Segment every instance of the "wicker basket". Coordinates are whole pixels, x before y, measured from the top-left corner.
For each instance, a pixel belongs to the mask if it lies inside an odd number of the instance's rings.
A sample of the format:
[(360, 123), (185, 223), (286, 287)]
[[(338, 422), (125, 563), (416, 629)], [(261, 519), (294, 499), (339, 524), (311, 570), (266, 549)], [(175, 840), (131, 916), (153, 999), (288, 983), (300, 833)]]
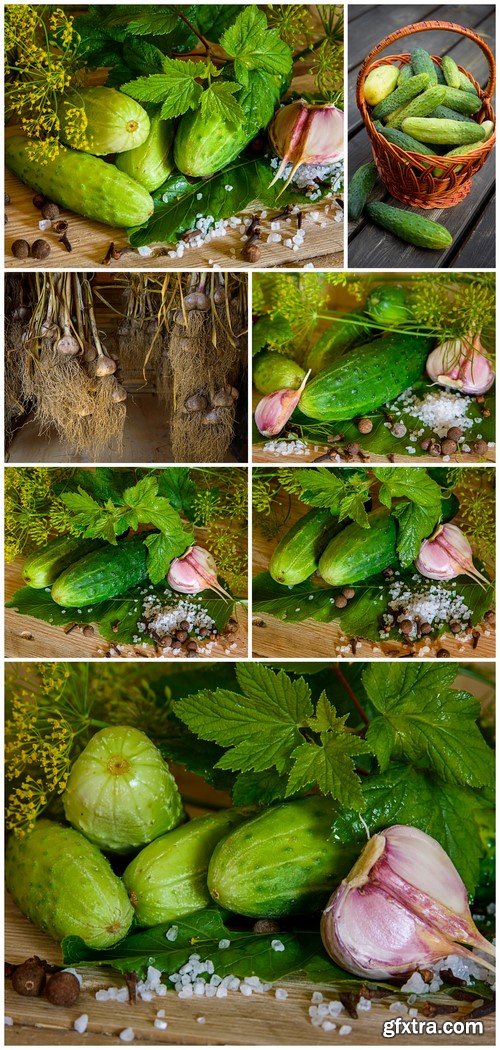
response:
[[(486, 119), (494, 121), (494, 112), (491, 101), (495, 85), (495, 63), (493, 55), (487, 44), (472, 30), (454, 23), (442, 21), (427, 21), (408, 25), (385, 37), (367, 56), (359, 71), (356, 88), (357, 104), (372, 144), (374, 159), (381, 178), (390, 194), (399, 201), (423, 209), (453, 207), (467, 196), (471, 187), (471, 178), (484, 164), (495, 143), (496, 129), (486, 142), (478, 143), (476, 148), (462, 157), (439, 156), (439, 165), (443, 173), (438, 178), (432, 174), (434, 165), (430, 166), (428, 156), (408, 152), (388, 141), (374, 127), (364, 96), (364, 83), (369, 72), (380, 65), (390, 62), (405, 65), (410, 61), (410, 55), (406, 53), (377, 58), (385, 49), (397, 41), (415, 33), (437, 30), (457, 33), (474, 41), (482, 50), (489, 64), (490, 73), (487, 86), (484, 91), (467, 70), (459, 67), (472, 83), (482, 101), (482, 107), (475, 117), (480, 124)], [(437, 56), (432, 57), (441, 65), (441, 58)]]

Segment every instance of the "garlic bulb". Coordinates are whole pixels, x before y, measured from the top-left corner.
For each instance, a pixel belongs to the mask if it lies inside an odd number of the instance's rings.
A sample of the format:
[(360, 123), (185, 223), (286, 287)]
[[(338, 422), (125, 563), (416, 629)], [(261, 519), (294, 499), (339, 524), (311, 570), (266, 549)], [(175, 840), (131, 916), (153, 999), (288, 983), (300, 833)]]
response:
[[(471, 959), (473, 947), (489, 955), (494, 955), (494, 948), (477, 930), (468, 907), (466, 887), (448, 855), (435, 839), (414, 827), (396, 825), (370, 838), (351, 871), (331, 897), (322, 917), (321, 932), (325, 948), (334, 961), (352, 973), (365, 977), (383, 979), (407, 975), (420, 967), (431, 965), (452, 953)], [(481, 957), (480, 964), (488, 969), (494, 969), (493, 964)]]
[(198, 545), (193, 545), (181, 556), (173, 559), (168, 572), (167, 581), (169, 585), (173, 589), (182, 593), (196, 594), (206, 589), (211, 589), (228, 598), (232, 597), (219, 584), (217, 578), (217, 567), (214, 559), (210, 552)]
[(446, 340), (433, 350), (427, 359), (426, 370), (429, 378), (443, 386), (455, 389), (465, 394), (472, 394), (476, 395), (484, 393), (490, 389), (495, 379), (495, 373), (490, 361), (485, 354), (478, 334), (474, 337), (468, 336), (464, 339), (452, 339)]
[(476, 569), (473, 562), (471, 546), (465, 535), (458, 526), (447, 523), (439, 526), (430, 538), (422, 542), (415, 566), (422, 576), (436, 580), (449, 580), (461, 575), (466, 575), (474, 579), (481, 585), (490, 586), (490, 581)]
[(342, 158), (344, 146), (344, 114), (332, 104), (316, 104), (300, 99), (284, 106), (278, 110), (270, 126), (269, 131), (271, 143), (281, 162), (273, 180), (271, 186), (280, 178), (287, 165), (292, 163), (292, 170), (283, 188), (287, 186), (297, 170), (302, 164), (317, 165), (328, 165)]
[(266, 395), (259, 401), (254, 414), (255, 423), (260, 433), (264, 436), (275, 436), (281, 432), (297, 406), (310, 374), (310, 369), (297, 390), (285, 388)]

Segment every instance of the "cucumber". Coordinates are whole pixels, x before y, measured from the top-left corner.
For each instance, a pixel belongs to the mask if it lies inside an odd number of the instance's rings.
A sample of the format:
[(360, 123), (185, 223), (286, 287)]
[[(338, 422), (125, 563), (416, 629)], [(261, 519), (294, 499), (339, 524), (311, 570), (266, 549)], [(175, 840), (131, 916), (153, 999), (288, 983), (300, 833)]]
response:
[(386, 508), (371, 511), (368, 515), (369, 528), (364, 528), (354, 521), (329, 543), (319, 562), (319, 574), (325, 582), (332, 586), (342, 586), (360, 582), (397, 563), (396, 540), (396, 527), (393, 517)]
[(438, 84), (438, 77), (435, 65), (431, 58), (430, 54), (423, 48), (415, 48), (411, 54), (411, 67), (414, 75), (426, 73), (428, 77), (428, 85), (431, 86)]
[(458, 90), (461, 89), (461, 82), (460, 71), (457, 65), (451, 56), (443, 56), (441, 65), (444, 77), (447, 85)]
[(403, 85), (394, 91), (374, 108), (372, 112), (373, 119), (381, 119), (386, 117), (400, 106), (410, 101), (428, 87), (429, 79), (427, 73), (422, 73), (417, 76), (413, 76), (406, 81)]
[(428, 115), (432, 118), (451, 119), (456, 121), (476, 124), (476, 122), (469, 116), (459, 113), (444, 105), (438, 105), (434, 111)]
[(407, 63), (401, 67), (398, 77), (397, 86), (399, 87), (406, 83), (410, 79), (413, 74), (412, 68), (410, 63)]
[(443, 101), (445, 92), (445, 88), (441, 85), (437, 85), (427, 89), (402, 108), (399, 108), (387, 118), (387, 126), (401, 127), (405, 118), (412, 116), (423, 116), (431, 113), (433, 109)]
[(29, 141), (23, 136), (14, 136), (7, 139), (5, 145), (5, 160), (7, 168), (26, 184), (52, 201), (83, 216), (109, 225), (124, 227), (142, 225), (153, 212), (153, 200), (145, 189), (113, 165), (89, 154), (72, 150), (60, 145), (57, 157), (42, 164), (31, 159), (28, 154)]
[[(476, 142), (457, 147), (443, 155), (447, 157), (463, 156), (477, 149), (482, 143)], [(489, 138), (492, 133), (494, 126), (492, 121), (485, 121), (481, 126), (485, 132), (485, 141)], [(433, 171), (433, 175), (438, 178), (446, 173), (446, 169), (435, 168)], [(463, 166), (458, 166), (453, 169), (457, 174)]]
[(478, 99), (479, 97), (476, 89), (473, 84), (466, 75), (466, 74), (459, 70), (460, 76), (461, 85), (461, 89), (475, 95)]
[(196, 818), (156, 839), (143, 849), (128, 865), (123, 875), (123, 881), (134, 909), (137, 922), (142, 926), (153, 926), (172, 921), (206, 907), (212, 903), (207, 884), (207, 876), (210, 859), (217, 844), (227, 836), (235, 826), (245, 819), (244, 813), (236, 809), (229, 809)]
[(162, 120), (158, 113), (150, 118), (150, 129), (149, 134), (143, 144), (118, 155), (116, 159), (116, 167), (149, 191), (155, 190), (166, 180), (173, 170), (174, 166), (172, 154), (172, 148), (175, 130), (175, 123), (171, 120)]
[(305, 389), (299, 403), (300, 409), (307, 417), (326, 422), (344, 421), (372, 411), (396, 397), (415, 382), (422, 375), (427, 356), (432, 346), (432, 340), (414, 334), (402, 335), (392, 333), (370, 343), (359, 346), (337, 362), (314, 377)]
[[(281, 539), (271, 557), (269, 564), (269, 573), (275, 581), (286, 586), (293, 586), (306, 580), (316, 571), (321, 554), (334, 534), (345, 526), (338, 523), (330, 510), (313, 509), (299, 519)], [(341, 511), (339, 502), (337, 512)]]
[[(150, 121), (147, 113), (138, 102), (113, 88), (97, 86), (70, 91), (64, 97), (58, 109), (60, 124), (59, 138), (68, 146), (91, 154), (104, 155), (121, 152), (139, 147), (147, 139), (150, 129)], [(86, 126), (83, 139), (80, 131), (75, 129), (74, 108), (83, 110), (86, 120)]]
[(398, 67), (390, 65), (382, 65), (370, 71), (365, 80), (363, 88), (365, 99), (368, 105), (374, 106), (388, 96), (394, 89), (398, 83), (399, 73)]
[(52, 540), (43, 548), (30, 555), (26, 560), (23, 567), (22, 575), (26, 585), (36, 589), (41, 589), (51, 585), (62, 572), (66, 568), (79, 558), (103, 546), (102, 541), (78, 539), (73, 536), (63, 536)]
[(435, 151), (410, 136), (403, 133), (400, 129), (391, 127), (385, 127), (381, 125), (376, 128), (388, 141), (398, 146), (405, 151), (413, 152), (425, 155), (435, 156)]
[(208, 869), (208, 889), (218, 905), (237, 914), (257, 918), (282, 916), (316, 911), (324, 906), (332, 890), (348, 872), (353, 856), (359, 856), (359, 846), (340, 844), (331, 837), (331, 826), (338, 809), (330, 798), (310, 796), (270, 807), (233, 830), (215, 847)]
[(398, 285), (391, 284), (378, 286), (368, 297), (365, 307), (366, 313), (374, 320), (389, 329), (404, 323), (411, 317), (411, 312), (407, 305), (404, 289)]
[(254, 386), (262, 394), (272, 393), (281, 389), (298, 389), (306, 374), (305, 370), (293, 360), (279, 353), (263, 350), (257, 355), (253, 363), (252, 374)]
[(146, 578), (147, 549), (141, 537), (121, 542), (114, 546), (110, 544), (103, 549), (87, 555), (75, 562), (60, 575), (52, 586), (51, 594), (54, 601), (61, 606), (70, 608), (90, 606), (122, 594)]
[(403, 123), (402, 130), (418, 140), (439, 145), (450, 145), (466, 144), (483, 141), (486, 136), (483, 127), (478, 124), (467, 124), (453, 120), (439, 119), (427, 117), (409, 117)]
[(377, 165), (372, 161), (357, 168), (350, 181), (348, 189), (348, 216), (350, 220), (355, 221), (359, 220), (365, 205), (378, 177)]
[(444, 75), (441, 67), (438, 62), (433, 59), (433, 63), (436, 71), (437, 81), (440, 84), (444, 84), (446, 83)]
[(462, 90), (458, 90), (447, 85), (445, 88), (445, 94), (443, 104), (460, 113), (467, 115), (472, 115), (480, 110), (482, 103), (477, 94)]
[(339, 358), (347, 351), (362, 343), (373, 331), (372, 327), (366, 324), (366, 320), (362, 315), (354, 313), (348, 313), (332, 323), (329, 327), (319, 338), (308, 354), (306, 363), (313, 376)]
[(376, 224), (387, 230), (403, 240), (418, 247), (441, 250), (449, 246), (452, 242), (452, 237), (448, 230), (440, 224), (408, 211), (404, 211), (386, 204), (377, 202), (367, 205), (366, 212), (369, 218)]

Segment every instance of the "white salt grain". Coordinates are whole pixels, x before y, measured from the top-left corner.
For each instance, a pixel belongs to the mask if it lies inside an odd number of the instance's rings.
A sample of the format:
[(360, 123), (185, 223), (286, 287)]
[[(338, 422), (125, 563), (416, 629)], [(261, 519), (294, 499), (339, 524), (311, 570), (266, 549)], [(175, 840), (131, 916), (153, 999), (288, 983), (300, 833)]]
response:
[(275, 939), (271, 941), (271, 947), (274, 951), (281, 952), (285, 950), (285, 947), (281, 940), (277, 939)]
[(340, 1036), (344, 1036), (350, 1034), (352, 1030), (352, 1026), (348, 1025), (342, 1025), (339, 1029), (339, 1034)]
[(275, 993), (275, 998), (282, 1001), (287, 999), (288, 997), (288, 993), (286, 989), (282, 988), (276, 988)]
[(134, 1030), (130, 1027), (126, 1028), (119, 1033), (119, 1037), (121, 1041), (126, 1042), (131, 1042), (134, 1040), (135, 1036)]
[(153, 1023), (155, 1028), (159, 1030), (163, 1030), (167, 1029), (168, 1025), (168, 1021), (158, 1018), (156, 1018)]
[(82, 1034), (86, 1032), (88, 1025), (88, 1021), (89, 1019), (87, 1014), (83, 1014), (74, 1021), (73, 1028), (77, 1033)]

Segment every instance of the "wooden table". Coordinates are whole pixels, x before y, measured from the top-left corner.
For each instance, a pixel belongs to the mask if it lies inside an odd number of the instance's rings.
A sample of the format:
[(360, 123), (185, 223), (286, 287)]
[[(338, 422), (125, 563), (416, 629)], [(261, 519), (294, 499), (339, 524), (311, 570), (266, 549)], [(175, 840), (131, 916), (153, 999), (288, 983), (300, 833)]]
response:
[[(252, 616), (252, 645), (254, 657), (289, 660), (305, 656), (309, 658), (354, 659), (348, 639), (342, 631), (338, 622), (325, 623), (310, 619), (294, 623), (288, 623), (270, 615), (256, 611)], [(439, 648), (445, 647), (450, 652), (450, 658), (457, 660), (482, 659), (495, 659), (495, 630), (487, 628), (489, 636), (482, 632), (477, 647), (473, 650), (471, 641), (464, 642), (449, 632), (430, 642), (427, 637), (409, 645), (394, 640), (373, 642), (365, 639), (357, 639), (355, 659), (371, 660), (390, 657), (401, 658), (414, 651), (420, 659), (434, 659)], [(254, 576), (261, 572), (268, 571), (269, 560), (278, 542), (286, 530), (282, 530), (277, 536), (270, 540), (266, 540), (254, 522), (252, 567)], [(295, 497), (291, 497), (290, 511), (285, 528), (289, 528), (305, 513), (305, 506)], [(428, 645), (430, 651), (421, 655), (418, 651)], [(455, 520), (459, 523), (459, 515)]]
[[(431, 251), (408, 245), (362, 218), (359, 223), (349, 223), (348, 258), (350, 267), (374, 268), (486, 268), (495, 266), (495, 163), (493, 150), (483, 168), (473, 177), (471, 191), (464, 201), (452, 209), (420, 210), (418, 214), (442, 222), (453, 236), (453, 244), (443, 251)], [(470, 27), (483, 36), (494, 50), (495, 32), (495, 10), (493, 4), (443, 5), (387, 4), (374, 6), (353, 4), (349, 9), (348, 54), (348, 124), (349, 130), (348, 179), (359, 166), (373, 159), (371, 145), (356, 104), (356, 83), (360, 65), (369, 51), (388, 34), (406, 25), (423, 20), (439, 20), (450, 21)], [(488, 80), (488, 69), (485, 57), (476, 44), (466, 38), (442, 31), (410, 35), (388, 49), (387, 55), (410, 51), (417, 46), (425, 47), (432, 54), (450, 54), (458, 64), (468, 68), (483, 87)], [(391, 199), (383, 187), (379, 185), (372, 199), (388, 201), (400, 208), (412, 211), (409, 207)]]

